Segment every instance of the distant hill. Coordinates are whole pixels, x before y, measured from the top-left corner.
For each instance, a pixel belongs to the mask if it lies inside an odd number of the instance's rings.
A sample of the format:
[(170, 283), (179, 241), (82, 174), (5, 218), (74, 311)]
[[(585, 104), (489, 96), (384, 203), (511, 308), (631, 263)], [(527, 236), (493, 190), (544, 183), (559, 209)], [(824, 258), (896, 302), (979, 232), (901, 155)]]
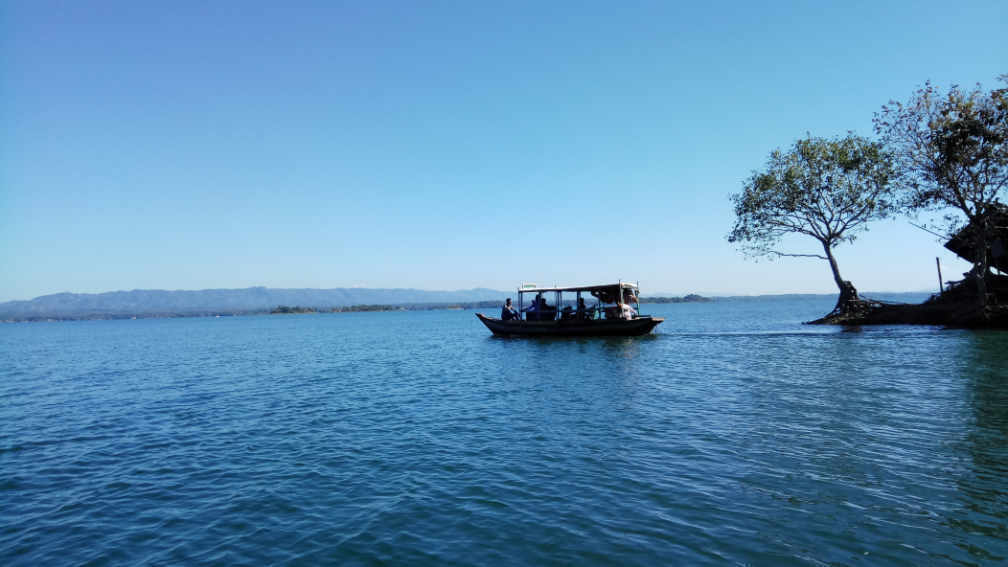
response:
[(653, 296), (655, 297), (643, 296), (640, 299), (640, 303), (654, 304), (675, 303), (684, 303), (707, 302), (714, 301), (714, 299), (696, 294), (689, 294), (685, 296)]
[[(775, 301), (801, 299), (811, 299), (828, 298), (833, 300), (837, 298), (838, 293), (834, 291), (830, 293), (812, 294), (799, 293), (727, 296), (716, 297), (720, 301)], [(907, 303), (918, 303), (927, 299), (934, 292), (922, 291), (901, 292), (883, 291), (858, 291), (862, 297), (883, 301)]]
[(30, 300), (0, 303), (0, 320), (86, 319), (164, 316), (184, 316), (268, 312), (280, 305), (293, 305), (323, 309), (369, 304), (393, 305), (490, 301), (499, 301), (513, 293), (481, 288), (451, 291), (432, 291), (413, 289), (378, 289), (356, 288), (312, 289), (277, 289), (261, 287), (242, 289), (218, 289), (191, 291), (143, 290), (119, 291), (96, 294), (61, 293), (43, 296)]

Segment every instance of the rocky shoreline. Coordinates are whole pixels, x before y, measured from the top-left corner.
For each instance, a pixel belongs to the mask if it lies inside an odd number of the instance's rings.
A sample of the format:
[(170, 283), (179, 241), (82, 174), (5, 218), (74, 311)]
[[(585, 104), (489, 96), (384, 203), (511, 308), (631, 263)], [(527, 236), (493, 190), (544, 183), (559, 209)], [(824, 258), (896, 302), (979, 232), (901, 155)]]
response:
[(921, 304), (907, 304), (886, 302), (865, 298), (852, 299), (846, 306), (808, 324), (857, 326), (864, 325), (932, 325), (953, 328), (1008, 329), (1008, 277), (990, 278), (994, 284), (986, 305), (982, 305), (974, 282), (969, 278), (951, 285), (942, 294), (936, 294)]

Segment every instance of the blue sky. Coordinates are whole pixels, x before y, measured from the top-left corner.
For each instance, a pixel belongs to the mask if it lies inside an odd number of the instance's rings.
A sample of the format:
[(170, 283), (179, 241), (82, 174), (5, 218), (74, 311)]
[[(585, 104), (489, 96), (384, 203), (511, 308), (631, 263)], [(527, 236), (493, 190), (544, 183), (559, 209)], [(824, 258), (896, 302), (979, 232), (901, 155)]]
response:
[[(805, 259), (752, 262), (724, 240), (733, 220), (729, 196), (772, 150), (805, 135), (872, 134), (871, 117), (888, 99), (905, 99), (923, 82), (993, 85), (1008, 68), (1008, 8), (1004, 2), (793, 2), (763, 3), (585, 2), (93, 2), (8, 1), (0, 10), (0, 302), (62, 291), (91, 292), (140, 288), (328, 287), (513, 288), (521, 281), (556, 283), (639, 280), (645, 292), (733, 294), (835, 291), (826, 263)], [(842, 273), (862, 290), (920, 290), (936, 288), (934, 257), (941, 256), (946, 279), (969, 268), (941, 249), (934, 238), (900, 220), (876, 223), (864, 238), (836, 250)], [(794, 240), (791, 250), (813, 251), (815, 242)]]

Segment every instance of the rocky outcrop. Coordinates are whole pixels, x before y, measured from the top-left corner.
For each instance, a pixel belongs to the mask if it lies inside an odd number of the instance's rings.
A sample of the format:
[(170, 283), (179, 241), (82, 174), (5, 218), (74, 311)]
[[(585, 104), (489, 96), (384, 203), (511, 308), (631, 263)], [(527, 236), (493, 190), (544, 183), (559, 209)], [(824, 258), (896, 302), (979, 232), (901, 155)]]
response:
[(1008, 329), (1008, 277), (988, 275), (988, 303), (982, 306), (979, 300), (976, 278), (971, 276), (953, 284), (942, 294), (937, 294), (921, 304), (903, 304), (879, 301), (866, 298), (859, 298), (849, 301), (843, 310), (836, 309), (828, 315), (808, 324), (850, 325), (889, 325), (898, 324), (931, 325), (962, 328), (991, 328)]

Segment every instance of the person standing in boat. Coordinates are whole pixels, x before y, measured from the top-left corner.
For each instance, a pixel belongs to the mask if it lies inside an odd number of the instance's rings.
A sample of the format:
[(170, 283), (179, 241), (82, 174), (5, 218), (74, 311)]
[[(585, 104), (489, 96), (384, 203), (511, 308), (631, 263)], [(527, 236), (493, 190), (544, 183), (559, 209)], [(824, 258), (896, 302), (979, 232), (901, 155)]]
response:
[(515, 319), (520, 319), (520, 316), (517, 311), (512, 307), (512, 298), (507, 298), (505, 303), (502, 309), (501, 316), (501, 321), (507, 321)]

